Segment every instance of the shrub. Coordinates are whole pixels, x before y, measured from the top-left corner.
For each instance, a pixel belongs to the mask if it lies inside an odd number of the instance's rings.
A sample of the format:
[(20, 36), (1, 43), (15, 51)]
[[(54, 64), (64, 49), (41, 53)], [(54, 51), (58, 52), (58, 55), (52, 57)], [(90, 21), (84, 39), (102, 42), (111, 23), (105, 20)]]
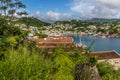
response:
[(5, 59), (1, 60), (0, 63), (0, 79), (3, 80), (48, 80), (50, 74), (51, 66), (51, 62), (47, 61), (48, 60), (43, 60), (43, 58), (42, 58), (36, 54), (34, 54), (30, 55), (28, 50), (26, 49), (28, 48), (23, 47), (21, 52), (17, 50), (10, 51), (10, 54), (5, 57)]

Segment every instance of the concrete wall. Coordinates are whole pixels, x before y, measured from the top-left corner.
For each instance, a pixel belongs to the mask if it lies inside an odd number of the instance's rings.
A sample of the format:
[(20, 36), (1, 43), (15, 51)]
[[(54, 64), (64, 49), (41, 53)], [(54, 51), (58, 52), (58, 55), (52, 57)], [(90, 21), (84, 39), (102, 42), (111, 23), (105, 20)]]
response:
[(113, 65), (115, 69), (116, 69), (120, 68), (120, 58), (115, 58), (117, 59), (113, 59), (103, 60), (98, 60), (98, 62), (101, 62), (106, 61)]

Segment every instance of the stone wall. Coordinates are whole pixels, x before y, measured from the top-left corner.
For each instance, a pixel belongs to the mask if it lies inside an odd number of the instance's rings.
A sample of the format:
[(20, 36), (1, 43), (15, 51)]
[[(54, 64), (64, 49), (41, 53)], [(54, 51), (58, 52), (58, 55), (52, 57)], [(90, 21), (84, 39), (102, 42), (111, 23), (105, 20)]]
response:
[(102, 79), (98, 73), (98, 71), (95, 65), (88, 63), (83, 64), (81, 66), (81, 64), (76, 66), (75, 71), (75, 78), (74, 76), (75, 80), (102, 80)]

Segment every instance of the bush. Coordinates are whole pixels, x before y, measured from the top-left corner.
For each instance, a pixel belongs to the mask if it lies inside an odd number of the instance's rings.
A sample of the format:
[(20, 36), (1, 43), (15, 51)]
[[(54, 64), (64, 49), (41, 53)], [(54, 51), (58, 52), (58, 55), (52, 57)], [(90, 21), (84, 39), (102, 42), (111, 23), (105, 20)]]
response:
[(102, 76), (108, 73), (111, 74), (113, 71), (114, 70), (112, 65), (107, 62), (102, 62), (98, 64), (97, 63), (97, 67), (100, 75)]
[(0, 63), (0, 79), (3, 80), (48, 80), (51, 70), (51, 62), (47, 61), (48, 60), (43, 60), (43, 58), (42, 58), (36, 54), (34, 54), (30, 55), (28, 50), (26, 50), (28, 49), (24, 47), (21, 52), (17, 50), (10, 51), (10, 54), (5, 57), (5, 59), (1, 60)]

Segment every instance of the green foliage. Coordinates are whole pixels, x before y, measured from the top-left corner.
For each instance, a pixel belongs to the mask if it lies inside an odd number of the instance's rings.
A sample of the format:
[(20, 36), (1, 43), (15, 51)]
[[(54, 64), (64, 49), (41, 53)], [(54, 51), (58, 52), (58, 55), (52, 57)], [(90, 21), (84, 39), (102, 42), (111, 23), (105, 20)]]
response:
[(5, 60), (0, 61), (0, 79), (3, 80), (20, 80), (18, 79), (23, 80), (48, 80), (50, 74), (51, 68), (51, 62), (46, 60), (43, 60), (43, 58), (39, 56), (35, 53), (31, 55), (30, 56), (29, 52), (25, 46), (24, 48), (23, 46), (22, 51), (15, 50), (11, 51), (10, 49), (9, 54), (9, 55), (6, 56)]
[(47, 38), (48, 36), (48, 35), (40, 33), (36, 33), (36, 36), (39, 36), (39, 38)]
[(110, 64), (106, 62), (102, 62), (102, 63), (97, 64), (97, 66), (99, 73), (102, 77), (103, 80), (119, 80), (120, 78), (120, 73), (119, 70), (120, 72), (119, 68), (118, 70), (114, 70), (114, 67)]
[(106, 73), (102, 78), (104, 79), (102, 80), (116, 80), (118, 79), (114, 79), (112, 75), (110, 73)]
[(37, 19), (38, 18), (28, 17), (24, 17), (20, 18), (17, 22), (23, 24), (27, 24), (25, 25), (29, 26), (42, 27), (46, 25), (49, 25), (49, 23), (44, 22)]
[(53, 62), (54, 68), (55, 69), (57, 69), (54, 76), (55, 80), (61, 80), (65, 79), (66, 80), (73, 80), (73, 63), (69, 58), (69, 57), (63, 54), (59, 54), (61, 55), (57, 55)]
[(64, 49), (60, 48), (57, 47), (52, 55), (52, 58), (51, 59), (53, 63), (53, 75), (54, 75), (53, 79), (58, 80), (64, 80), (62, 79), (69, 80), (73, 80), (74, 78), (74, 69), (77, 64), (81, 64), (87, 62), (86, 56), (82, 55), (80, 51), (76, 50), (71, 51), (67, 52), (64, 51)]
[(28, 33), (22, 30), (18, 27), (15, 27), (12, 25), (7, 24), (10, 23), (2, 17), (0, 17), (0, 37), (14, 36), (20, 35), (18, 36), (24, 37), (24, 34), (26, 37), (27, 34), (25, 33)]
[(98, 56), (91, 56), (89, 62), (93, 64), (96, 64), (98, 60)]
[(7, 36), (5, 35), (9, 34), (9, 26), (7, 22), (7, 20), (6, 20), (2, 17), (0, 15), (0, 37)]
[(17, 45), (17, 39), (20, 37), (16, 36), (10, 36), (12, 37), (7, 37), (6, 39), (6, 43), (10, 44), (9, 45), (9, 46), (14, 47)]
[(78, 64), (82, 64), (88, 62), (88, 60), (85, 54), (80, 54), (82, 53), (78, 50), (74, 50), (73, 52), (72, 50), (70, 54), (69, 52), (69, 56), (73, 62), (73, 63)]
[[(76, 57), (72, 52), (66, 53), (63, 49), (59, 48), (56, 48), (54, 52), (50, 56), (47, 52), (45, 55), (44, 51), (38, 49), (34, 47), (33, 46), (35, 45), (30, 45), (22, 46), (22, 45), (18, 47), (19, 48), (15, 50), (15, 49), (9, 50), (8, 52), (4, 52), (5, 56), (0, 62), (0, 69), (1, 73), (0, 74), (0, 79), (5, 80), (13, 80), (11, 79), (19, 80), (17, 79), (24, 80), (48, 80), (52, 79), (57, 80), (64, 80), (62, 79), (69, 80), (73, 80), (74, 78), (74, 69), (75, 65), (79, 63), (84, 63), (81, 61), (84, 61), (84, 57), (81, 55), (79, 51), (77, 52), (79, 53), (78, 55), (76, 50)], [(13, 37), (10, 41), (14, 41)], [(76, 60), (79, 59), (78, 61)], [(2, 56), (1, 54), (0, 56)], [(45, 57), (46, 55), (46, 59)], [(73, 58), (75, 59), (72, 59)], [(78, 62), (75, 62), (76, 61)]]
[[(15, 15), (15, 13), (19, 15), (19, 16), (24, 15), (28, 15), (26, 11), (26, 14), (24, 10), (22, 13), (22, 9), (26, 8), (26, 6), (19, 0), (0, 0), (0, 4), (1, 2), (0, 7), (0, 14), (5, 16), (3, 17), (6, 18), (8, 20), (10, 21), (8, 22), (14, 21), (15, 17), (14, 13)], [(21, 13), (21, 15), (20, 15), (17, 13)], [(18, 12), (19, 11), (21, 12)]]
[(109, 23), (119, 21), (119, 19), (111, 19), (99, 18), (92, 18), (94, 19), (86, 20), (88, 22), (99, 23), (103, 23), (101, 24), (105, 23)]
[(91, 50), (95, 42), (95, 41), (96, 40), (92, 41), (90, 45), (88, 45), (90, 46), (86, 48), (85, 53), (87, 54), (92, 51), (93, 50)]
[(6, 51), (10, 48), (12, 48), (20, 44), (27, 35), (27, 32), (22, 30), (18, 27), (14, 27), (13, 25), (9, 25), (7, 20), (6, 20), (2, 17), (0, 17), (0, 50), (2, 54), (2, 51)]
[(111, 74), (113, 70), (113, 66), (111, 65), (107, 62), (103, 62), (98, 64), (97, 63), (98, 70), (101, 76), (102, 76), (108, 73)]

